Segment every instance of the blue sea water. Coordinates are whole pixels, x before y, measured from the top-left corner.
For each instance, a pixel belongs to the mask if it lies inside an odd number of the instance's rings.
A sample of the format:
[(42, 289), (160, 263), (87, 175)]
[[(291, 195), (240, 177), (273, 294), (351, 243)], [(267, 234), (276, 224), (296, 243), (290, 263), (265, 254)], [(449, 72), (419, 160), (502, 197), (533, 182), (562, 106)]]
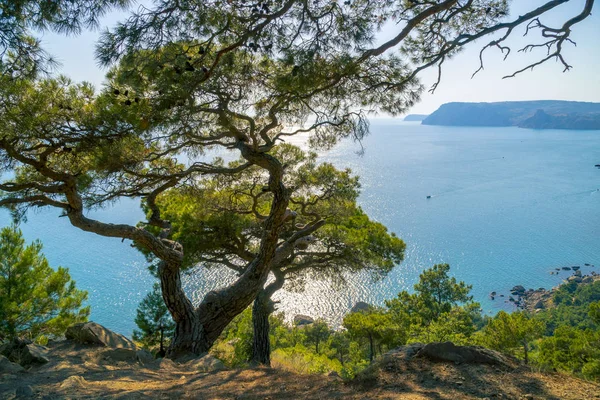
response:
[[(373, 282), (364, 276), (349, 276), (346, 287), (332, 287), (328, 282), (309, 281), (303, 292), (281, 291), (278, 295), (279, 309), (290, 316), (300, 313), (325, 318), (336, 323), (357, 300), (380, 304), (416, 283), (420, 271), (437, 263), (450, 263), (453, 276), (473, 285), (473, 293), (486, 312), (493, 313), (502, 308), (510, 308), (503, 298), (489, 299), (488, 292), (495, 291), (507, 293), (512, 286), (520, 284), (528, 288), (552, 287), (568, 276), (568, 272), (550, 275), (556, 267), (580, 265), (584, 273), (594, 270), (600, 272), (600, 171), (594, 165), (600, 163), (600, 131), (534, 130), (515, 128), (487, 128), (427, 126), (390, 120), (374, 120), (371, 125), (371, 134), (363, 141), (364, 155), (358, 155), (359, 145), (350, 141), (341, 143), (322, 156), (340, 167), (348, 167), (361, 177), (362, 189), (360, 204), (371, 217), (385, 224), (408, 244), (405, 260), (381, 281)], [(28, 222), (21, 226), (28, 241), (40, 239), (51, 265), (68, 267), (79, 288), (88, 290), (93, 320), (129, 336), (134, 328), (135, 308), (153, 283), (144, 259), (129, 243), (79, 231), (52, 209), (29, 213)], [(230, 282), (234, 277), (228, 272), (198, 268), (184, 278), (187, 291), (197, 302), (207, 290)], [(135, 200), (124, 200), (109, 209), (94, 212), (93, 216), (111, 222), (135, 223), (143, 216)], [(0, 210), (0, 226), (9, 223), (9, 213)]]

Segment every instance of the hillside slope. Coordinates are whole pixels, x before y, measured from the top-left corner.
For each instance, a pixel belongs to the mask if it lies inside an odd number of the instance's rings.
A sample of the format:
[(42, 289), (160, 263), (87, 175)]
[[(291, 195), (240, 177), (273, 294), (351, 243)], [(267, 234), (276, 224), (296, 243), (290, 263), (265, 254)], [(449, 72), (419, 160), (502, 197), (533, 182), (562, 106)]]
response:
[(17, 390), (35, 399), (230, 399), (480, 399), (600, 399), (600, 386), (565, 375), (539, 373), (519, 364), (510, 367), (482, 364), (461, 364), (431, 361), (421, 358), (408, 359), (398, 351), (389, 353), (353, 381), (345, 384), (340, 378), (321, 375), (299, 375), (281, 370), (261, 368), (200, 373), (193, 367), (194, 363), (178, 364), (169, 360), (148, 362), (143, 365), (137, 361), (117, 361), (101, 356), (106, 353), (106, 348), (89, 346), (63, 341), (49, 345), (47, 356), (50, 361), (46, 364), (32, 368), (26, 372), (0, 375), (0, 399), (15, 399)]

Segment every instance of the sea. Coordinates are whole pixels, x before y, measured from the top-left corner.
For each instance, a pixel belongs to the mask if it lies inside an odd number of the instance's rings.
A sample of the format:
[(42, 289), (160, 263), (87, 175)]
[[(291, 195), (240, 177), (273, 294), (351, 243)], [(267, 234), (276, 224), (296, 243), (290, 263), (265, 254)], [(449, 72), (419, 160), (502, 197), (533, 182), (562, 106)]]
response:
[[(357, 301), (380, 305), (403, 290), (411, 290), (423, 270), (439, 263), (450, 263), (451, 275), (473, 286), (472, 293), (486, 314), (494, 314), (502, 309), (513, 309), (507, 295), (513, 286), (522, 285), (527, 288), (554, 287), (571, 274), (561, 267), (580, 265), (583, 273), (600, 272), (600, 168), (600, 131), (534, 130), (511, 127), (460, 127), (428, 126), (391, 119), (374, 119), (368, 136), (360, 143), (347, 139), (320, 156), (341, 168), (349, 168), (359, 176), (362, 185), (359, 203), (372, 218), (384, 224), (407, 243), (405, 260), (385, 277), (377, 280), (363, 274), (346, 276), (346, 284), (341, 286), (318, 280), (308, 280), (302, 291), (292, 288), (277, 293), (278, 309), (291, 319), (296, 313), (325, 318), (335, 327)], [(56, 210), (41, 209), (30, 211), (21, 227), (27, 241), (40, 240), (51, 265), (67, 267), (79, 288), (88, 291), (92, 320), (127, 336), (132, 334), (137, 306), (154, 282), (145, 259), (128, 241), (102, 237), (73, 228)], [(236, 278), (227, 271), (199, 266), (184, 275), (185, 290), (197, 303), (208, 290), (223, 286)], [(91, 212), (90, 216), (109, 222), (135, 224), (143, 218), (138, 199), (125, 199), (109, 207)], [(0, 227), (10, 223), (10, 214), (0, 209)], [(507, 296), (492, 300), (489, 295), (492, 290)], [(301, 146), (305, 146), (305, 138), (294, 139)]]

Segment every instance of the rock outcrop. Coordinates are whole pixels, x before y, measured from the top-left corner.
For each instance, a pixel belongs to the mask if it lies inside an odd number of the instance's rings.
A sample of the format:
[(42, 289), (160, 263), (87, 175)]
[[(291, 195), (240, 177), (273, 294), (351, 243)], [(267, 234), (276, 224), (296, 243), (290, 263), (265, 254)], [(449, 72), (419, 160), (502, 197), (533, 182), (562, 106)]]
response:
[(314, 323), (314, 319), (309, 316), (300, 314), (295, 316), (293, 320), (294, 324), (294, 325), (299, 326), (306, 325)]
[(112, 348), (124, 348), (136, 351), (136, 345), (124, 336), (111, 331), (99, 324), (92, 322), (88, 322), (86, 323), (80, 323), (70, 326), (67, 330), (65, 334), (66, 339), (82, 344), (97, 345)]
[[(536, 289), (538, 290), (527, 291), (519, 295), (518, 299), (515, 303), (518, 308), (532, 312), (538, 312), (545, 309), (554, 307), (553, 299), (556, 291), (560, 286), (560, 285), (549, 290), (542, 288)], [(591, 271), (590, 275), (584, 275), (580, 270), (576, 270), (573, 275), (566, 278), (566, 283), (574, 283), (580, 285), (590, 284), (600, 280), (600, 276), (593, 271)]]
[(415, 355), (415, 357), (422, 357), (434, 361), (442, 361), (459, 363), (480, 364), (485, 364), (505, 366), (509, 366), (510, 362), (505, 356), (498, 352), (479, 346), (458, 346), (451, 342), (443, 342), (441, 343), (430, 343), (422, 347)]
[(0, 349), (0, 354), (5, 357), (10, 361), (16, 363), (25, 368), (35, 365), (44, 364), (48, 362), (47, 355), (47, 350), (42, 346), (36, 345), (29, 341), (16, 338), (12, 341), (1, 346)]
[(2, 355), (0, 355), (0, 375), (7, 374), (13, 374), (17, 373), (22, 372), (25, 370), (22, 366), (16, 363), (11, 362), (9, 359)]

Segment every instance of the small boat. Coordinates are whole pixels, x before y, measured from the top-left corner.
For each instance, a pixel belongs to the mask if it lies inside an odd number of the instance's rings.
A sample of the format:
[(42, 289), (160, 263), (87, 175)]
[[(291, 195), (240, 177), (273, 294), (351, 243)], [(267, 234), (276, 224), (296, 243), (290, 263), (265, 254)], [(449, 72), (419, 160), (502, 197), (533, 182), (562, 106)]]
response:
[(431, 195), (427, 195), (426, 198), (429, 199), (431, 198)]

